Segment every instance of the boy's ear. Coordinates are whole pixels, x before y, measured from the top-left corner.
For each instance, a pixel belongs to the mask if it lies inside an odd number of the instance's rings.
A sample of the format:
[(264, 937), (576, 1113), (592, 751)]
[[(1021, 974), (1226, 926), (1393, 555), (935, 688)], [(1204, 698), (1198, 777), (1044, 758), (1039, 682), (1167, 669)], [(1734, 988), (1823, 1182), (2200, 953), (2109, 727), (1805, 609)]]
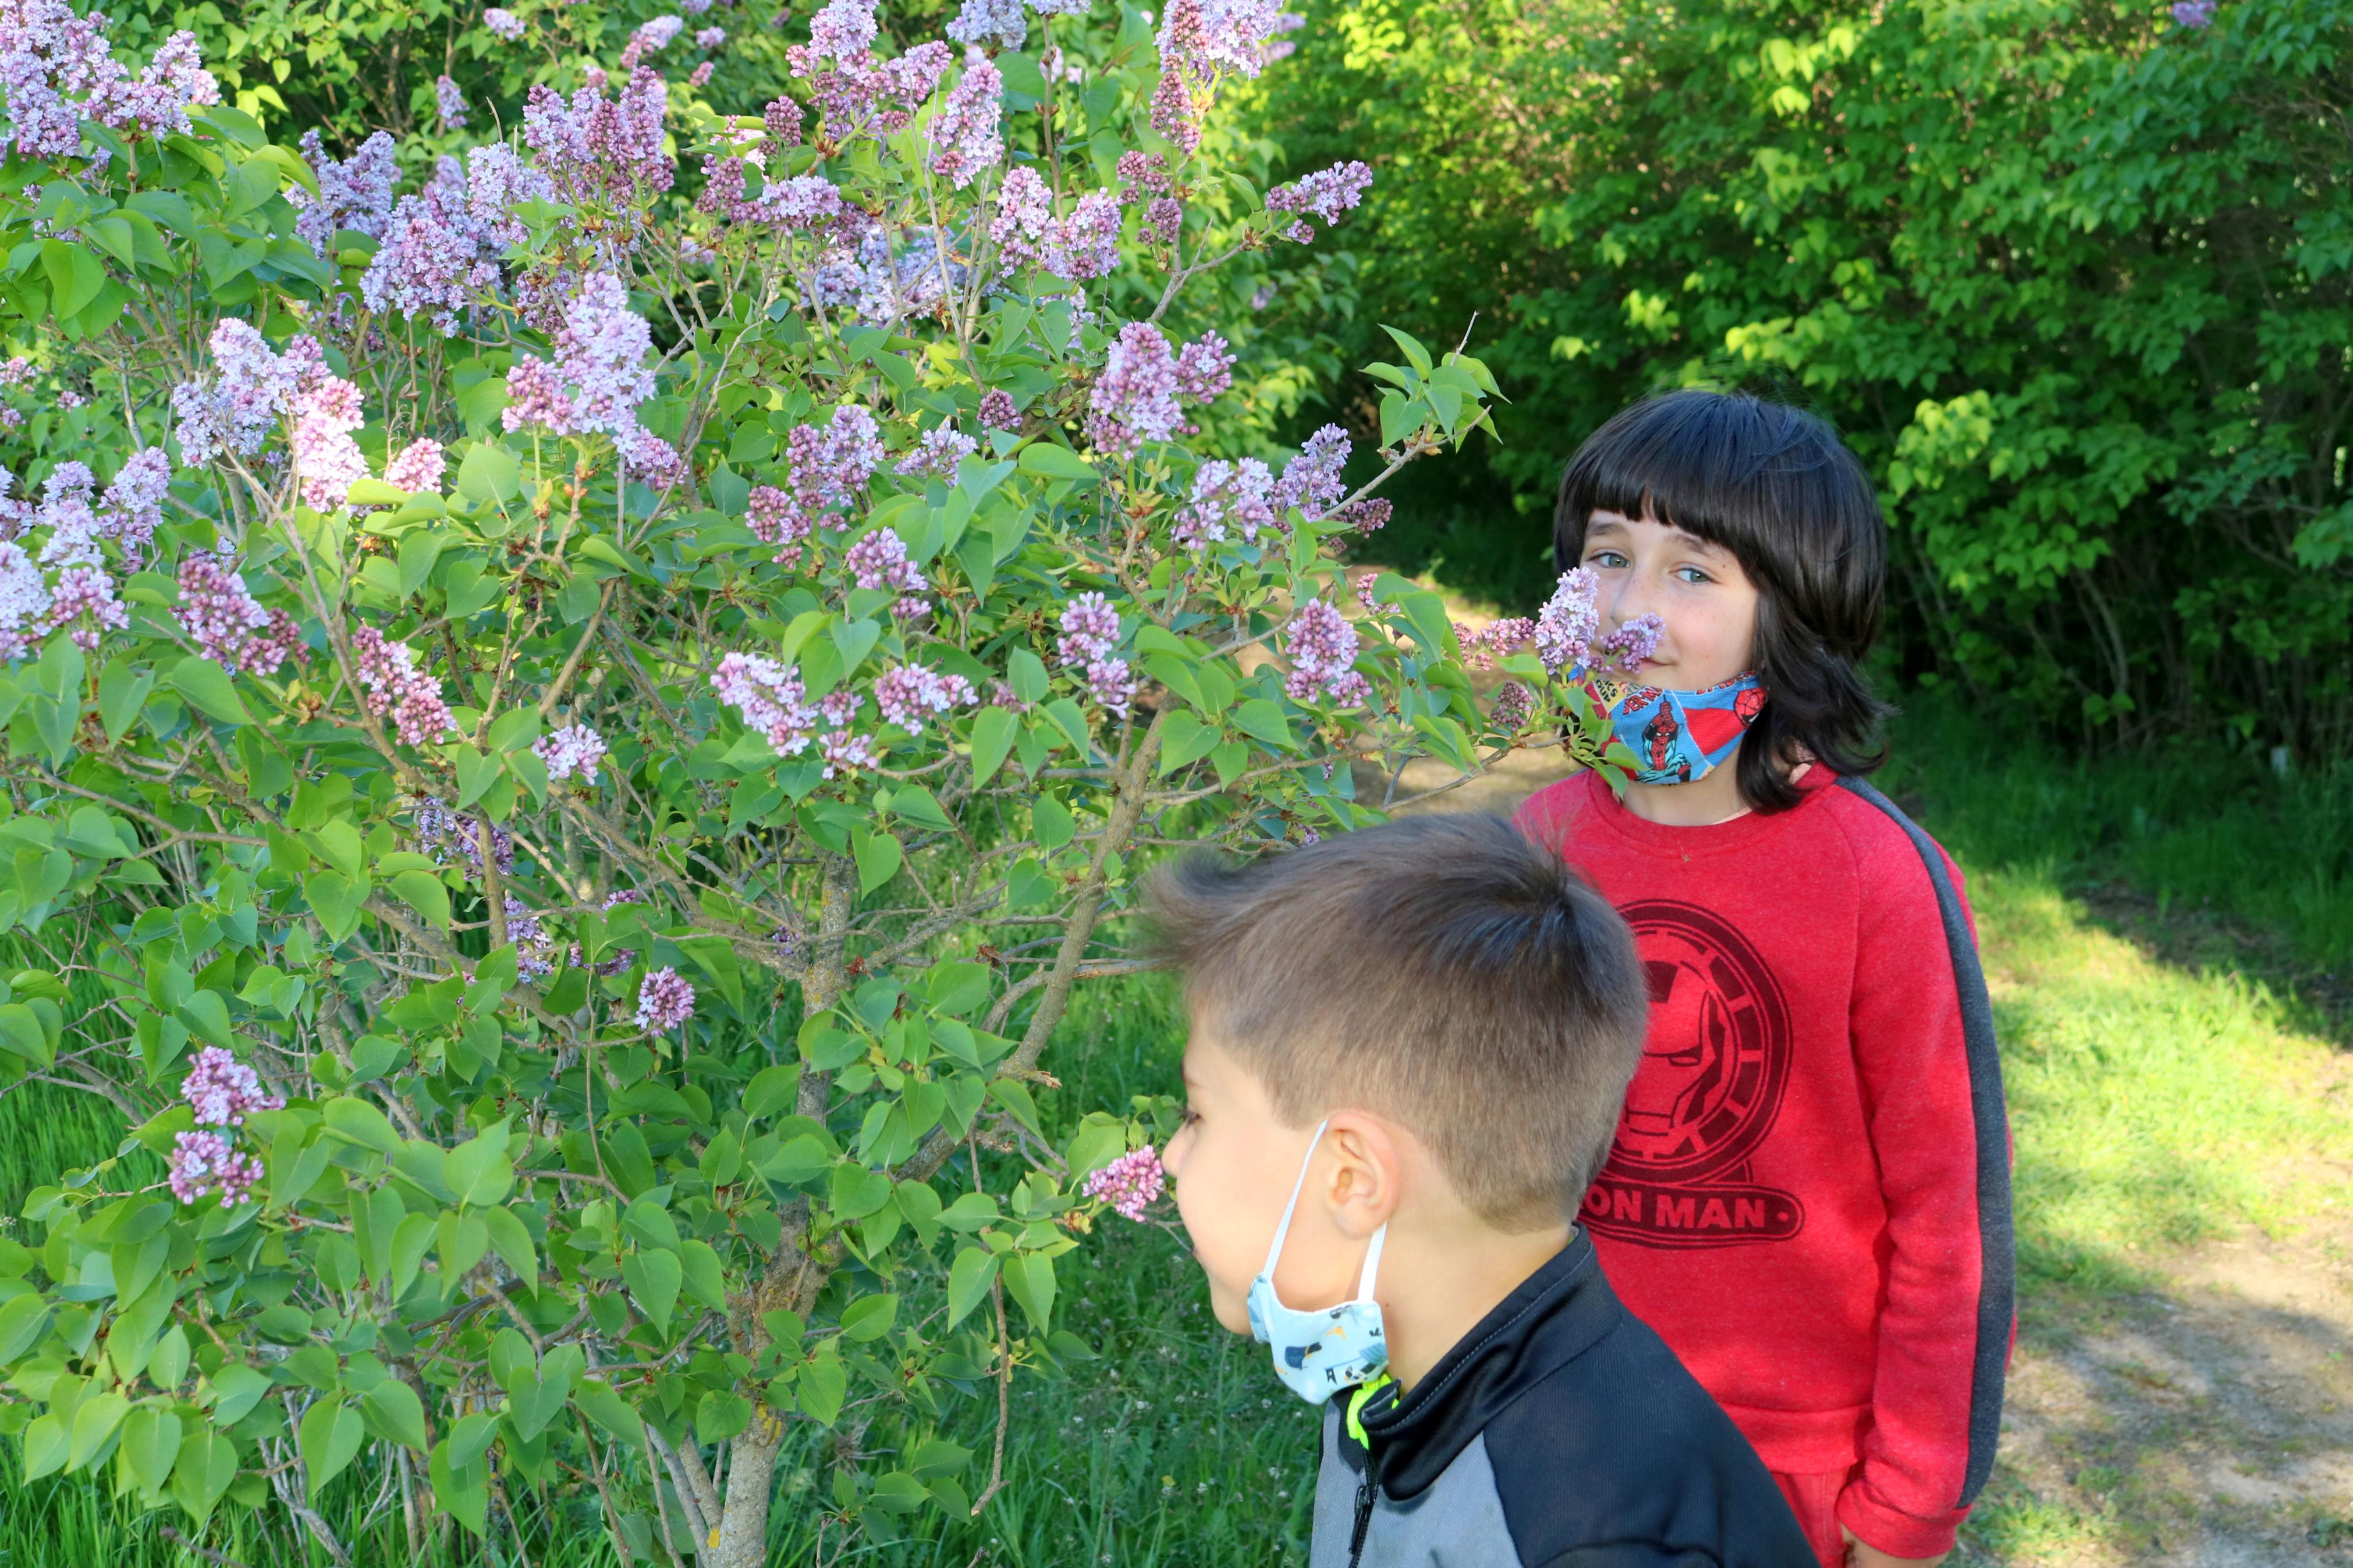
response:
[(1336, 1228), (1352, 1238), (1367, 1238), (1394, 1215), (1402, 1195), (1403, 1152), (1395, 1131), (1378, 1118), (1364, 1112), (1342, 1111), (1334, 1113), (1324, 1138), (1334, 1154), (1323, 1194)]

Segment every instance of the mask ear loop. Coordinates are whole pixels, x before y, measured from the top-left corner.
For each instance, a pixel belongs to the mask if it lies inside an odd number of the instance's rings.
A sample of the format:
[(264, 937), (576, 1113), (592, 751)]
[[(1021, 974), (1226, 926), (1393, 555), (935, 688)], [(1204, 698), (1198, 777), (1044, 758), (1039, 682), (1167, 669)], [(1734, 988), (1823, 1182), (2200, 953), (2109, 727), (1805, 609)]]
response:
[(1328, 1117), (1319, 1123), (1302, 1164), (1293, 1190), (1283, 1212), (1261, 1272), (1269, 1280), (1271, 1287), (1273, 1274), (1308, 1173), (1314, 1151), (1328, 1126)]

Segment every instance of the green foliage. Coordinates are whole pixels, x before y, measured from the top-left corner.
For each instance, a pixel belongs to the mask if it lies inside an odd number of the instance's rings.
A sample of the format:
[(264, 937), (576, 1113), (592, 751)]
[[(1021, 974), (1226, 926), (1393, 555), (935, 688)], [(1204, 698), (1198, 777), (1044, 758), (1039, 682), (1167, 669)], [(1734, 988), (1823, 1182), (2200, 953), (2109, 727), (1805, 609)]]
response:
[(1451, 581), (1513, 603), (1541, 596), (1552, 485), (1567, 453), (1609, 413), (1646, 390), (1683, 384), (1748, 384), (1815, 407), (1837, 423), (1878, 478), (1896, 531), (1895, 628), (1907, 674), (1938, 668), (2048, 721), (2129, 741), (2169, 730), (2312, 758), (2353, 749), (2353, 499), (2343, 459), (2353, 200), (2337, 126), (2353, 100), (2343, 0), (2227, 0), (2205, 31), (2178, 27), (2158, 4), (1786, 5), (1768, 0), (1704, 0), (1663, 9), (1580, 0), (1311, 5), (1303, 68), (1272, 83), (1261, 119), (1299, 167), (1355, 154), (1382, 168), (1359, 231), (1357, 358), (1382, 349), (1377, 321), (1452, 341), (1473, 319), (1511, 397), (1482, 478), (1458, 468), (1412, 482), (1383, 558), (1414, 567), (1442, 554)]

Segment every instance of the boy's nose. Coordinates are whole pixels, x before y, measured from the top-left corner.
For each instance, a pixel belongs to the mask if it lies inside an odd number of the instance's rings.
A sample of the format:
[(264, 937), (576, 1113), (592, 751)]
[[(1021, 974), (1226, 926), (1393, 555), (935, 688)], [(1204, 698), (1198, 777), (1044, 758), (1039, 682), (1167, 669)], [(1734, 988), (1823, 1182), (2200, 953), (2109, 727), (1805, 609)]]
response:
[(1649, 611), (1651, 595), (1646, 585), (1636, 572), (1624, 572), (1605, 585), (1595, 602), (1604, 631), (1613, 630)]

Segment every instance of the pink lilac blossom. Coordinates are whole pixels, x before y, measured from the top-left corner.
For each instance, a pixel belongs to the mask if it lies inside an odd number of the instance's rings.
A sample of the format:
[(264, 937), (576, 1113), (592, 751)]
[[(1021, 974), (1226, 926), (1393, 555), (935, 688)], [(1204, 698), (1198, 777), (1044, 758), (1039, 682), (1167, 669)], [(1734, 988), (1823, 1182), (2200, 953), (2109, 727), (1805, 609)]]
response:
[(512, 41), (522, 37), (524, 31), (524, 24), (512, 11), (498, 7), (491, 7), (485, 10), (483, 16), (484, 25), (495, 35), (504, 40)]
[(576, 776), (588, 784), (596, 784), (599, 764), (608, 751), (606, 742), (593, 728), (576, 722), (551, 732), (534, 743), (533, 750), (545, 765), (550, 783), (561, 783)]
[(199, 1127), (242, 1127), (248, 1115), (284, 1108), (284, 1099), (265, 1091), (255, 1071), (221, 1047), (206, 1046), (193, 1058), (181, 1091)]
[(840, 774), (875, 766), (880, 760), (870, 737), (851, 734), (845, 731), (835, 731), (819, 738), (819, 754), (823, 763), (822, 776), (829, 781)]
[(723, 46), (728, 35), (724, 26), (712, 26), (698, 30), (693, 36), (693, 43), (700, 48), (706, 50), (715, 50)]
[(438, 493), (446, 469), (446, 456), (441, 443), (430, 437), (419, 437), (404, 447), (386, 463), (385, 477), (385, 482), (410, 493)]
[(256, 1157), (234, 1152), (227, 1140), (216, 1132), (198, 1131), (176, 1134), (167, 1178), (170, 1192), (184, 1205), (192, 1205), (210, 1194), (217, 1194), (224, 1207), (240, 1204), (264, 1173), (262, 1163)]
[(927, 130), (932, 170), (948, 178), (957, 190), (965, 189), (979, 174), (1001, 161), (1005, 151), (998, 129), (1004, 80), (997, 67), (976, 47), (968, 47), (962, 76)]
[(299, 397), (290, 450), (306, 505), (322, 511), (342, 506), (353, 481), (370, 477), (364, 456), (351, 435), (364, 425), (359, 388), (349, 381), (330, 375), (320, 378)]
[(1492, 668), (1496, 658), (1509, 653), (1530, 638), (1535, 631), (1535, 622), (1524, 617), (1500, 619), (1482, 628), (1473, 628), (1458, 622), (1454, 626), (1466, 665), (1472, 669), (1482, 672)]
[(977, 410), (977, 418), (985, 427), (1009, 431), (1018, 429), (1019, 412), (1010, 395), (999, 388), (985, 394), (980, 400)]
[(1593, 643), (1592, 662), (1596, 670), (1631, 676), (1654, 654), (1666, 630), (1662, 618), (1655, 614), (1644, 614), (1609, 631)]
[(1355, 593), (1356, 600), (1363, 611), (1368, 616), (1377, 615), (1391, 607), (1390, 602), (1379, 598), (1377, 588), (1378, 572), (1367, 571), (1359, 575), (1355, 581)]
[(1505, 682), (1497, 691), (1493, 700), (1490, 718), (1494, 728), (1505, 733), (1515, 733), (1526, 725), (1534, 711), (1535, 700), (1533, 690), (1522, 681), (1511, 680)]
[(679, 484), (688, 477), (691, 469), (684, 457), (672, 445), (641, 426), (634, 426), (615, 437), (617, 449), (631, 478), (652, 488), (664, 489)]
[[(684, 26), (683, 17), (673, 14), (657, 16), (649, 20), (637, 28), (632, 37), (632, 47), (648, 53), (658, 52), (677, 37)], [(637, 63), (625, 52), (622, 62), (625, 68)]]
[(1057, 646), (1057, 660), (1064, 668), (1078, 667), (1106, 658), (1120, 641), (1121, 629), (1118, 613), (1103, 593), (1091, 591), (1079, 594), (1065, 606), (1060, 620), (1060, 634)]
[(453, 79), (445, 74), (438, 77), (435, 83), (436, 107), (441, 128), (447, 132), (465, 128), (469, 119), (462, 91)]
[(1302, 214), (1292, 225), (1277, 231), (1286, 238), (1303, 243), (1313, 238), (1314, 231), (1305, 216), (1322, 216), (1327, 227), (1335, 226), (1343, 213), (1357, 206), (1374, 177), (1369, 166), (1359, 161), (1348, 161), (1312, 174), (1296, 182), (1274, 187), (1266, 194), (1266, 208), (1271, 213)]
[(1027, 22), (1021, 0), (965, 0), (957, 16), (944, 29), (948, 37), (965, 45), (976, 47), (994, 42), (1008, 49), (1018, 49), (1027, 35)]
[(380, 238), (393, 209), (393, 191), (397, 174), (396, 141), (386, 132), (376, 132), (347, 160), (340, 162), (326, 155), (318, 131), (305, 131), (300, 144), (320, 189), (315, 197), (301, 184), (287, 190), (286, 200), (297, 208), (296, 235), (320, 257), (327, 256), (334, 232), (343, 228)]
[(1535, 651), (1549, 672), (1585, 667), (1589, 661), (1592, 641), (1600, 622), (1596, 603), (1599, 582), (1593, 572), (1580, 567), (1560, 574), (1555, 594), (1540, 610), (1535, 631)]
[(558, 371), (570, 387), (571, 422), (579, 429), (618, 433), (634, 426), (634, 406), (655, 394), (654, 375), (644, 363), (652, 347), (648, 321), (628, 309), (627, 286), (610, 273), (595, 273), (584, 279), (579, 293), (565, 310), (563, 325), (554, 339)]
[(1086, 1177), (1083, 1187), (1086, 1197), (1106, 1203), (1113, 1212), (1133, 1222), (1142, 1222), (1146, 1209), (1162, 1195), (1165, 1189), (1165, 1170), (1154, 1146), (1148, 1144), (1119, 1157)]
[(873, 413), (859, 404), (838, 406), (823, 423), (797, 426), (786, 439), (787, 483), (795, 501), (812, 518), (844, 505), (863, 490), (887, 457)]
[(1187, 430), (1180, 409), (1178, 360), (1160, 329), (1150, 322), (1132, 322), (1123, 327), (1092, 390), (1087, 432), (1097, 447), (1113, 455), (1125, 456), (1145, 440), (1166, 441)]
[(1236, 360), (1221, 335), (1212, 331), (1184, 346), (1177, 357), (1175, 369), (1176, 395), (1182, 400), (1191, 402), (1208, 401), (1230, 386), (1230, 368)]
[(695, 66), (689, 73), (688, 81), (690, 87), (698, 89), (706, 86), (714, 73), (715, 68), (714, 62), (706, 60)]
[(1093, 191), (1081, 197), (1069, 218), (1058, 220), (1052, 213), (1050, 192), (1035, 168), (1022, 164), (1008, 171), (1000, 185), (989, 232), (1006, 264), (1016, 267), (1036, 262), (1058, 277), (1081, 282), (1106, 275), (1119, 267), (1117, 246), (1121, 219), (1118, 201), (1109, 191)]
[(929, 475), (953, 479), (960, 459), (978, 450), (978, 440), (944, 423), (923, 432), (920, 439), (893, 467), (893, 473), (908, 477)]
[(1386, 526), (1393, 512), (1393, 503), (1384, 498), (1363, 498), (1345, 504), (1333, 515), (1341, 524), (1365, 534), (1377, 532)]
[(361, 626), (351, 634), (357, 667), (354, 675), (364, 689), (364, 700), (370, 711), (379, 717), (391, 714), (402, 742), (418, 746), (436, 740), (456, 726), (438, 680), (417, 668), (417, 654), (407, 645), (389, 641), (375, 627)]
[(1370, 695), (1365, 678), (1351, 668), (1358, 648), (1358, 634), (1339, 610), (1318, 599), (1304, 605), (1287, 626), (1292, 670), (1285, 682), (1286, 694), (1301, 703), (1326, 697), (1341, 707), (1361, 706)]
[(920, 591), (925, 584), (921, 570), (909, 559), (903, 540), (891, 528), (879, 528), (861, 536), (845, 552), (844, 563), (860, 589), (889, 588), (906, 595)]
[(239, 574), (227, 563), (208, 554), (192, 553), (182, 561), (176, 578), (181, 599), (176, 616), (201, 654), (216, 661), (230, 675), (245, 672), (273, 674), (289, 660), (307, 655), (298, 628), (285, 610), (267, 610), (251, 595)]
[(51, 593), (49, 613), (50, 628), (70, 627), (70, 639), (86, 652), (96, 650), (106, 629), (123, 630), (129, 626), (128, 609), (114, 599), (112, 579), (99, 566), (74, 563), (62, 571)]
[(50, 599), (43, 572), (19, 544), (10, 541), (0, 541), (0, 659), (12, 660), (23, 658), (46, 623)]
[[(180, 30), (165, 39), (143, 72), (135, 78), (112, 57), (108, 18), (100, 12), (79, 17), (60, 0), (17, 0), (0, 13), (0, 96), (16, 148), (29, 157), (69, 158), (81, 151), (80, 119), (88, 118), (126, 135), (184, 133), (191, 130), (188, 109), (220, 102), (216, 81), (203, 69), (193, 35)], [(79, 101), (66, 97), (68, 91), (84, 94)]]
[(780, 756), (794, 756), (806, 750), (818, 731), (820, 710), (807, 702), (804, 685), (795, 667), (785, 665), (765, 655), (737, 653), (725, 655), (712, 678), (712, 688), (722, 701), (735, 708), (747, 727), (761, 733)]
[(509, 402), (501, 413), (502, 426), (511, 432), (535, 426), (559, 437), (574, 433), (571, 405), (555, 368), (548, 362), (536, 359), (518, 359), (509, 372), (506, 383)]
[(969, 681), (963, 675), (938, 673), (919, 663), (892, 668), (876, 680), (872, 693), (884, 720), (915, 735), (923, 731), (926, 715), (944, 715), (955, 707), (970, 705), (976, 696)]
[(748, 524), (755, 537), (764, 542), (782, 546), (775, 559), (779, 564), (798, 564), (799, 546), (811, 533), (814, 521), (787, 491), (776, 487), (764, 485), (752, 488), (746, 504)]
[(695, 1001), (695, 989), (672, 968), (666, 966), (652, 970), (641, 980), (636, 1008), (636, 1019), (639, 1026), (650, 1033), (664, 1033), (684, 1025), (691, 1016)]

